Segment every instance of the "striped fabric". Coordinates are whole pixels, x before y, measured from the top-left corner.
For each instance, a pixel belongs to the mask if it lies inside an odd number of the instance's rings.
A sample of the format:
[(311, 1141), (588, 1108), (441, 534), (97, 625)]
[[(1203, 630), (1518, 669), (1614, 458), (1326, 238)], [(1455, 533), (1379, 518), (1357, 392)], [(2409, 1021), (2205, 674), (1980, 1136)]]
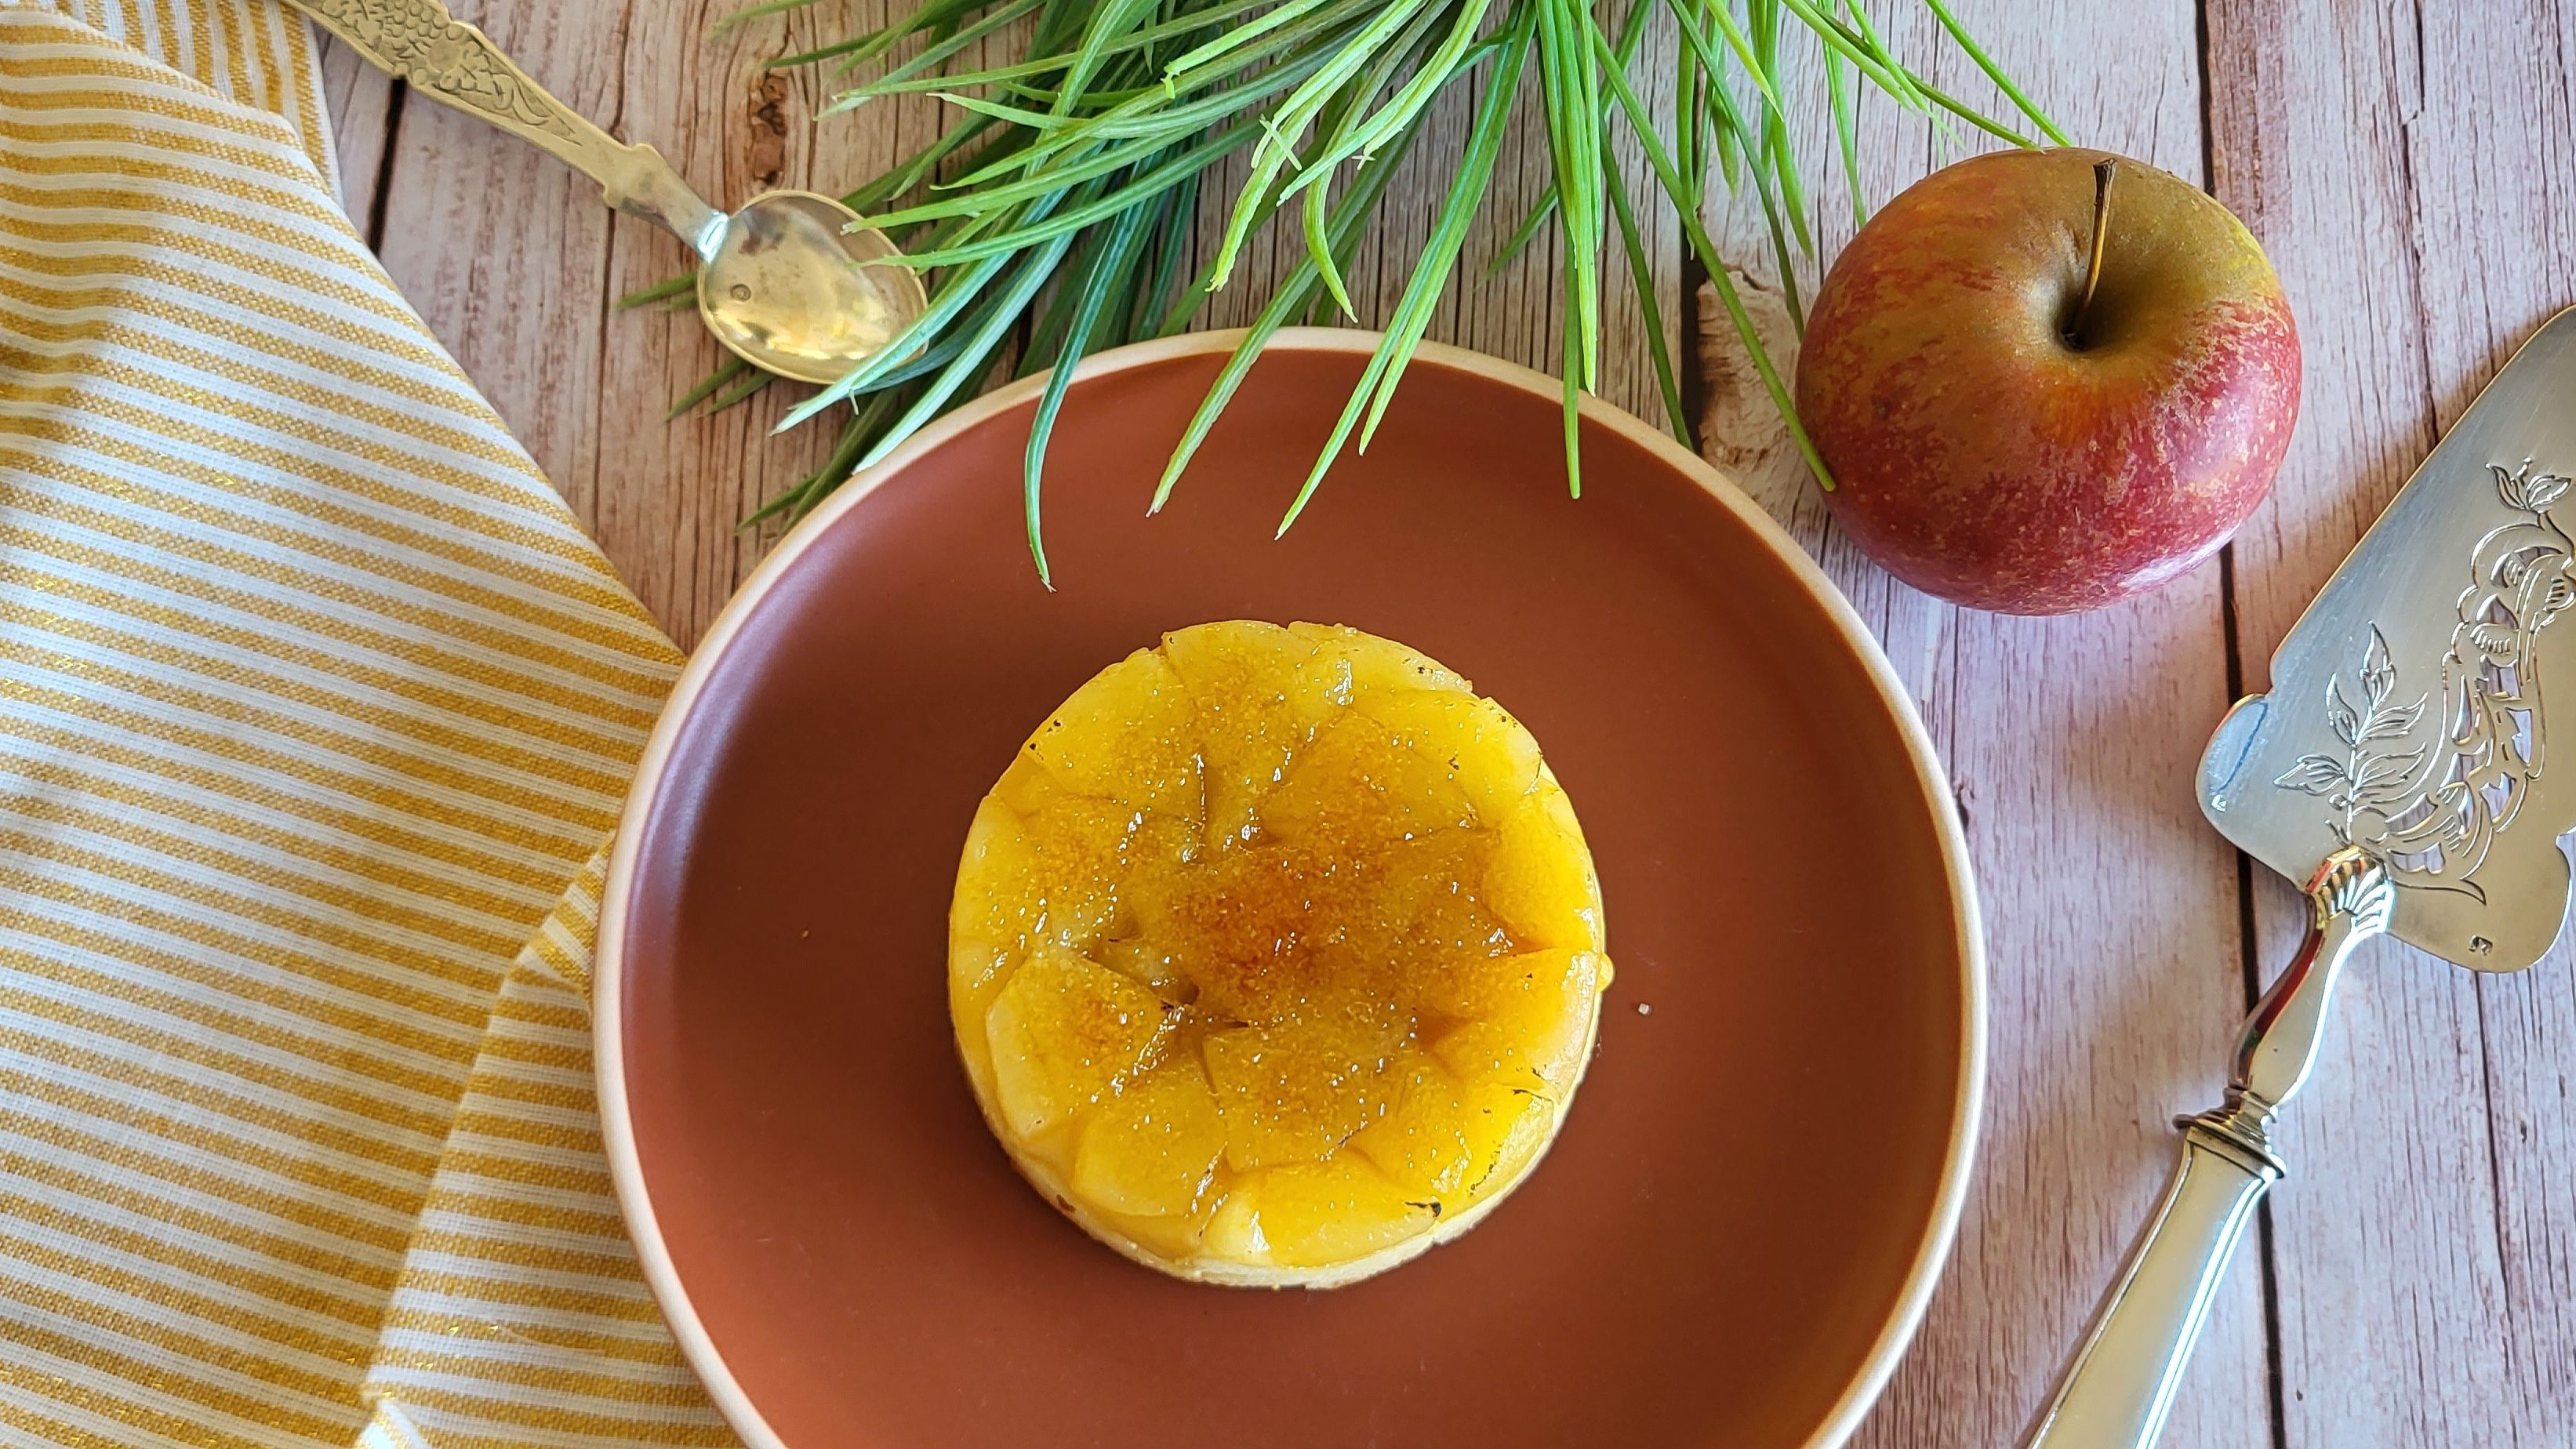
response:
[(603, 840), (678, 658), (398, 294), (333, 202), (329, 141), (307, 29), (268, 0), (0, 0), (0, 1444), (447, 1446), (729, 1442), (642, 1290), (608, 1190), (594, 1115), (585, 1002)]

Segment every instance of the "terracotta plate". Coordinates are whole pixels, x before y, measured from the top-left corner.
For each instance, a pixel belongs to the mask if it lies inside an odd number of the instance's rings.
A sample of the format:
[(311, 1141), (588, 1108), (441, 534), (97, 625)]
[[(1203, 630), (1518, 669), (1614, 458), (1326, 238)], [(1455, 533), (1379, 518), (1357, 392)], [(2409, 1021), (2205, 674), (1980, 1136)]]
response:
[[(1059, 592), (1038, 587), (1023, 544), (1018, 480), (1034, 388), (1012, 387), (930, 429), (798, 529), (756, 573), (697, 654), (652, 741), (612, 866), (599, 981), (598, 1054), (609, 1157), (649, 1281), (693, 1362), (738, 1430), (755, 1445), (976, 1446), (1775, 1446), (1839, 1440), (1861, 1416), (1917, 1322), (1953, 1230), (1977, 1118), (1983, 988), (1973, 894), (1939, 766), (1882, 658), (1833, 588), (1753, 505), (1671, 440), (1606, 406), (1584, 417), (1584, 498), (1566, 497), (1555, 382), (1484, 357), (1426, 346), (1368, 454), (1344, 459), (1284, 542), (1271, 533), (1366, 358), (1366, 334), (1286, 333), (1253, 372), (1162, 517), (1143, 514), (1161, 464), (1233, 339), (1202, 335), (1128, 349), (1086, 363), (1055, 432), (1045, 509)], [(944, 924), (958, 851), (974, 806), (1032, 727), (1091, 673), (1175, 626), (1234, 617), (1347, 623), (1415, 645), (1468, 676), (1530, 726), (1575, 802), (1598, 862), (1617, 972), (1595, 1062), (1550, 1157), (1478, 1230), (1378, 1279), (1327, 1294), (1191, 1287), (1129, 1264), (1060, 1218), (1015, 1176), (972, 1104), (945, 1018)]]

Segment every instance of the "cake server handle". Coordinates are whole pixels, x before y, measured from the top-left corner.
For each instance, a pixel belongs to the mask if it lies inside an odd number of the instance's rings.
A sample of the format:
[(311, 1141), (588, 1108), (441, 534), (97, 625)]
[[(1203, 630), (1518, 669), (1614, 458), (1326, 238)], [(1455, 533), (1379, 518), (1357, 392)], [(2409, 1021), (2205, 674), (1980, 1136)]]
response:
[(2177, 1387), (2232, 1253), (2265, 1193), (2286, 1173), (2268, 1138), (2272, 1116), (2308, 1079), (2340, 970), (2358, 943), (2387, 930), (2395, 891), (2385, 867), (2361, 850), (2346, 847), (2329, 856), (2308, 883), (2312, 919), (2299, 953), (2248, 1016), (2223, 1106), (2176, 1123), (2183, 1131), (2180, 1157), (2165, 1193), (2111, 1284), (2049, 1401), (2023, 1440), (2025, 1449), (2146, 1449), (2160, 1438)]

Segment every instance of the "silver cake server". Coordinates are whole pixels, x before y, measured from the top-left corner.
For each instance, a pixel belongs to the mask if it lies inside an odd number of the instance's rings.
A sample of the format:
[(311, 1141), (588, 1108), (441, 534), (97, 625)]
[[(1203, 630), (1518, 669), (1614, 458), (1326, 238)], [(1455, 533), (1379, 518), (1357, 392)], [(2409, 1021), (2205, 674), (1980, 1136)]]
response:
[(2420, 467), (2286, 636), (2272, 660), (2270, 693), (2241, 700), (2222, 720), (2200, 763), (2199, 796), (2209, 822), (2255, 860), (2306, 886), (2313, 916), (2301, 949), (2247, 1018), (2222, 1106), (2181, 1121), (2181, 1157), (2168, 1187), (2024, 1443), (2034, 1449), (2126, 1449), (2155, 1442), (2227, 1262), (2262, 1196), (2286, 1173), (2269, 1132), (2277, 1111), (2309, 1076), (2338, 974), (2358, 943), (2385, 932), (2463, 967), (2506, 972), (2531, 965), (2550, 949), (2568, 913), (2570, 869), (2557, 837), (2576, 824), (2576, 789), (2547, 774), (2543, 679), (2576, 677), (2576, 625), (2556, 627), (2576, 598), (2576, 504), (2567, 502), (2576, 470), (2576, 308), (2554, 316), (2516, 353)]

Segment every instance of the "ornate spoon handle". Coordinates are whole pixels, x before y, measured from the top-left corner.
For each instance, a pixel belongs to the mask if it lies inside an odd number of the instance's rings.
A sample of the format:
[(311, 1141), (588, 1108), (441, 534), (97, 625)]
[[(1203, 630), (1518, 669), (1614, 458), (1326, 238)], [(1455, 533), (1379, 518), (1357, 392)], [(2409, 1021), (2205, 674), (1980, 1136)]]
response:
[(2301, 950), (2247, 1018), (2224, 1106), (2177, 1123), (2184, 1130), (2181, 1156), (2167, 1190), (2107, 1292), (2050, 1402), (2024, 1439), (2025, 1449), (2143, 1449), (2156, 1441), (2228, 1260), (2261, 1198), (2286, 1172), (2267, 1139), (2274, 1112), (2301, 1087), (2310, 1072), (2338, 975), (2356, 945), (2388, 929), (2395, 890), (2383, 865), (2350, 846), (2328, 857), (2306, 887), (2314, 914)]
[(702, 256), (711, 256), (727, 218), (700, 198), (651, 146), (622, 144), (542, 89), (478, 28), (454, 20), (440, 0), (289, 0), (363, 57), (421, 92), (535, 144), (600, 183), (609, 205), (666, 226)]

